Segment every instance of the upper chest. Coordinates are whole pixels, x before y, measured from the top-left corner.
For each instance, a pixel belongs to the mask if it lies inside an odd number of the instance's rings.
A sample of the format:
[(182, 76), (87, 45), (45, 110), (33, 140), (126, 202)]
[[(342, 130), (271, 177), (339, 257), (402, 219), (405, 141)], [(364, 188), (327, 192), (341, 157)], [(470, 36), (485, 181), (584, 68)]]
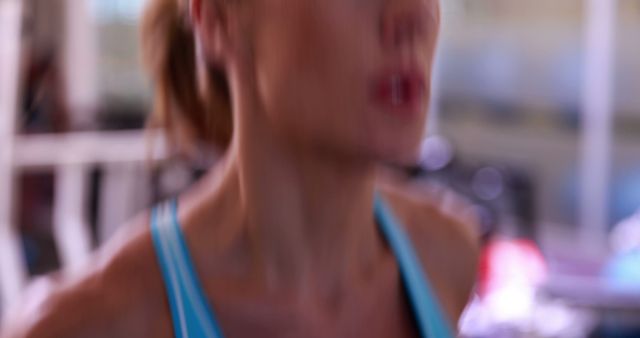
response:
[(274, 295), (270, 297), (251, 295), (244, 296), (216, 288), (216, 283), (210, 283), (206, 287), (209, 300), (213, 306), (216, 318), (226, 338), (243, 337), (344, 337), (418, 337), (411, 309), (405, 294), (398, 272), (393, 270), (382, 271), (376, 280), (365, 283), (347, 293), (321, 299), (310, 299), (306, 301), (292, 301), (285, 295)]
[[(206, 301), (211, 307), (225, 338), (262, 337), (310, 337), (400, 337), (419, 337), (412, 309), (396, 264), (381, 272), (381, 276), (377, 281), (361, 285), (358, 290), (344, 296), (339, 306), (331, 311), (310, 311), (308, 307), (293, 306), (281, 298), (253, 296), (248, 290), (244, 294), (231, 291), (218, 281), (205, 279), (201, 280)], [(143, 336), (161, 338), (175, 337), (174, 324), (166, 292), (163, 288), (152, 287), (146, 297), (153, 305), (144, 317), (147, 324)], [(434, 289), (445, 309), (449, 303), (446, 290), (440, 291), (444, 283), (437, 279), (433, 283)], [(238, 290), (243, 290), (242, 286), (238, 285)]]
[[(285, 296), (269, 297), (253, 292), (241, 282), (231, 288), (227, 287), (235, 282), (221, 280), (203, 272), (201, 268), (207, 264), (198, 259), (200, 255), (196, 254), (194, 262), (199, 276), (204, 277), (201, 281), (204, 297), (214, 312), (217, 322), (226, 337), (252, 337), (258, 335), (262, 337), (350, 337), (359, 336), (388, 337), (418, 337), (413, 312), (410, 307), (397, 265), (381, 267), (380, 275), (375, 281), (353, 288), (352, 293), (342, 295), (336, 309), (318, 311), (313, 304), (292, 305)], [(421, 262), (434, 293), (444, 312), (451, 315), (454, 298), (448, 285), (447, 274), (441, 273), (447, 269), (444, 241), (429, 240), (424, 243), (410, 243), (427, 248), (429, 255), (420, 255), (430, 259)], [(414, 223), (411, 215), (400, 209), (399, 217), (401, 222)], [(167, 305), (163, 312), (165, 320), (171, 321), (169, 309)], [(172, 337), (163, 331), (164, 336)], [(427, 239), (431, 236), (423, 237), (418, 239)]]

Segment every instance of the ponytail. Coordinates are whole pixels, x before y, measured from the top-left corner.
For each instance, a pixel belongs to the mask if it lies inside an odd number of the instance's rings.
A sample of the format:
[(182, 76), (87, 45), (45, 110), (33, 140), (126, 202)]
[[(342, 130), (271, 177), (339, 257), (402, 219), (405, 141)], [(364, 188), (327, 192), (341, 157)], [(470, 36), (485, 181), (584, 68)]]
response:
[(187, 19), (187, 0), (149, 0), (142, 22), (141, 33), (143, 62), (152, 80), (154, 89), (154, 108), (149, 122), (151, 126), (159, 127), (165, 130), (171, 143), (179, 147), (187, 147), (200, 143), (216, 146), (220, 150), (226, 150), (230, 142), (232, 134), (232, 119), (229, 90), (226, 76), (223, 70), (210, 67), (197, 53), (194, 33)]

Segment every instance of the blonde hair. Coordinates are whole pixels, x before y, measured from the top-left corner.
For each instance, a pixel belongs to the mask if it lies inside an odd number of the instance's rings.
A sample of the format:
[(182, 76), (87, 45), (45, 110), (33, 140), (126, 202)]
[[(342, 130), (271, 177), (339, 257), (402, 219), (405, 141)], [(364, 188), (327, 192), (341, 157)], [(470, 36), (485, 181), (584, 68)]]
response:
[(152, 80), (154, 92), (154, 109), (149, 121), (150, 126), (162, 128), (166, 131), (170, 142), (179, 147), (190, 146), (197, 142), (215, 146), (220, 150), (225, 151), (231, 140), (233, 125), (229, 90), (226, 76), (223, 70), (206, 63), (197, 51), (195, 35), (188, 19), (188, 0), (149, 0), (142, 19), (141, 36), (143, 63)]

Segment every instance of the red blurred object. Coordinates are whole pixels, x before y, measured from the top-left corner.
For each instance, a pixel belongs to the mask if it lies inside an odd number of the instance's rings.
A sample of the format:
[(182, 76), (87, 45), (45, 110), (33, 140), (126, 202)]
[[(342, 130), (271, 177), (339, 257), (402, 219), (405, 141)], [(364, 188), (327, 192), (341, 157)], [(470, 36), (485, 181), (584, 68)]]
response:
[(547, 266), (544, 258), (538, 247), (533, 241), (525, 239), (493, 239), (484, 247), (480, 257), (478, 292), (479, 296), (483, 297), (495, 291), (511, 285), (524, 285), (533, 286), (540, 285), (547, 277)]

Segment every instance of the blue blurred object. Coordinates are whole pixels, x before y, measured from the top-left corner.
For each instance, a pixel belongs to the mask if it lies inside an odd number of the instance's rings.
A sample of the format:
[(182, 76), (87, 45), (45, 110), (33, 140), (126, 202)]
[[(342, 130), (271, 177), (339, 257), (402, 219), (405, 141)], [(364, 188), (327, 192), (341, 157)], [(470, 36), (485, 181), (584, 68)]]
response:
[(628, 252), (617, 254), (605, 267), (604, 274), (609, 286), (619, 291), (628, 292), (640, 292), (640, 248), (637, 248)]
[(611, 203), (611, 220), (614, 224), (628, 217), (632, 214), (637, 211), (640, 201), (640, 170), (637, 166), (624, 171), (626, 172), (615, 173), (612, 184), (611, 197), (610, 199)]

